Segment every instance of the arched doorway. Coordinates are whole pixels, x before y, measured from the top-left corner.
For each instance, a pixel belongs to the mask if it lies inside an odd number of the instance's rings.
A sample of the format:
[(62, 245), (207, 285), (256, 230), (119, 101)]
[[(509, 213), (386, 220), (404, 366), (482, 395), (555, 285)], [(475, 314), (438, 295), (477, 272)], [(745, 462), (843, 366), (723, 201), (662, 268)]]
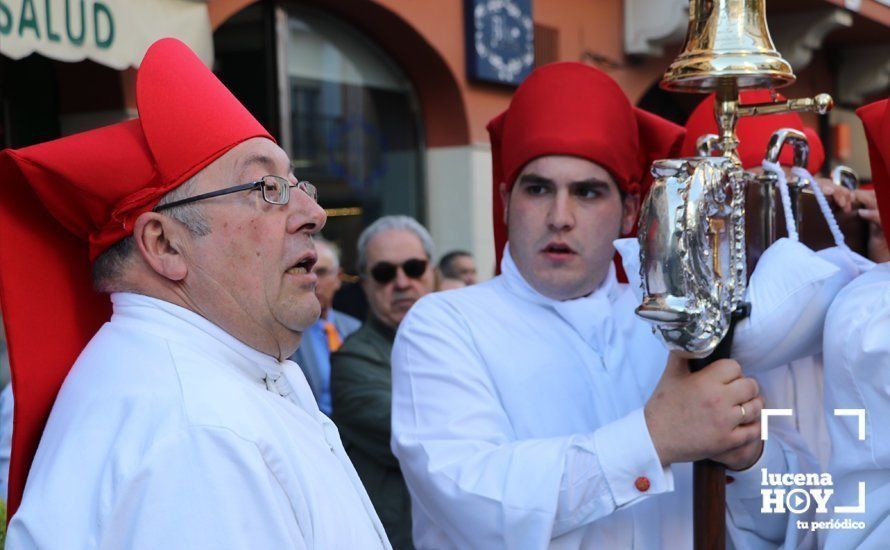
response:
[[(330, 215), (323, 234), (343, 247), (343, 266), (351, 271), (355, 256), (355, 243), (362, 228), (384, 214), (407, 214), (424, 222), (424, 134), (419, 102), (411, 82), (395, 62), (362, 32), (341, 19), (322, 10), (295, 3), (284, 3), (275, 9), (261, 3), (248, 6), (224, 22), (214, 33), (217, 74), (263, 123), (275, 131), (280, 143), (292, 158), (296, 175), (318, 185), (320, 201)], [(269, 28), (275, 39), (269, 41)]]

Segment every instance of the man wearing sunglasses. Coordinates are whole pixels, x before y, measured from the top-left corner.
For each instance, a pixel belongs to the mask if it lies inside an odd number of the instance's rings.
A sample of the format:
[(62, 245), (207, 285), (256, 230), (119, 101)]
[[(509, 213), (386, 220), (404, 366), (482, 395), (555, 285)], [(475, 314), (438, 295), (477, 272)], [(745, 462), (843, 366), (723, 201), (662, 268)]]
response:
[(719, 361), (692, 375), (684, 361), (668, 354), (649, 326), (633, 314), (639, 302), (630, 288), (616, 280), (613, 240), (632, 231), (651, 160), (675, 157), (683, 129), (633, 107), (617, 84), (602, 71), (578, 63), (557, 63), (538, 68), (519, 86), (508, 109), (488, 124), (492, 147), (495, 240), (502, 274), (487, 282), (423, 298), (401, 323), (393, 350), (392, 445), (412, 494), (415, 544), (424, 548), (636, 548), (692, 548), (692, 460), (711, 458), (739, 471), (727, 489), (729, 535), (739, 548), (777, 547), (789, 526), (788, 517), (760, 515), (760, 466), (782, 473), (789, 467), (786, 451), (773, 436), (765, 447), (760, 439), (758, 387), (733, 360)]
[(332, 356), (333, 419), (340, 430), (344, 445), (364, 484), (395, 549), (412, 548), (410, 499), (399, 465), (390, 448), (391, 371), (390, 356), (397, 328), (416, 301), (433, 290), (434, 276), (431, 264), (433, 253), (432, 239), (426, 229), (415, 220), (405, 216), (388, 216), (379, 219), (363, 231), (358, 240), (358, 269), (370, 308), (369, 317), (359, 330), (347, 338), (340, 350)]
[(312, 185), (293, 176), (287, 154), (188, 48), (176, 39), (163, 39), (149, 49), (138, 71), (136, 95), (140, 118), (0, 155), (0, 293), (9, 336), (16, 403), (10, 485), (8, 548), (389, 548), (386, 536), (331, 421), (320, 412), (299, 367), (287, 359), (299, 346), (303, 332), (319, 318), (313, 237), (327, 222)]

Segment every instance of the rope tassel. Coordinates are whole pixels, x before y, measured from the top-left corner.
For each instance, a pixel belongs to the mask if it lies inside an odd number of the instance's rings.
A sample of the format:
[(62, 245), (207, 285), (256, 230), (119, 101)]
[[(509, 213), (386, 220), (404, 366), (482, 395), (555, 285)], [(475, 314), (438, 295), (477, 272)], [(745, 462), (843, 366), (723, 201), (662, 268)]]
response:
[(836, 245), (843, 248), (847, 248), (844, 236), (840, 228), (824, 194), (818, 183), (809, 171), (802, 167), (792, 167), (791, 173), (807, 182), (814, 194), (821, 211), (826, 220)]

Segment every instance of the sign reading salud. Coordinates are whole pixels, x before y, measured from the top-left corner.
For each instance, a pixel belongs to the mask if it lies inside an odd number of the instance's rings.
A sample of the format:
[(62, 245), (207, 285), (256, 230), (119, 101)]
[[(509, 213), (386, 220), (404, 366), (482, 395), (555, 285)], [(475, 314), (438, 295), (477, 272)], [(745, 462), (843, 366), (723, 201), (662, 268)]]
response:
[(130, 67), (137, 67), (149, 45), (163, 37), (176, 37), (189, 45), (208, 67), (213, 60), (213, 48), (210, 24), (206, 3), (202, 0), (0, 0), (0, 53), (14, 59), (20, 59), (35, 52), (56, 60), (72, 62), (87, 59), (120, 70)]
[(531, 0), (465, 0), (465, 32), (468, 78), (479, 81), (515, 86), (521, 83), (534, 67), (534, 29)]

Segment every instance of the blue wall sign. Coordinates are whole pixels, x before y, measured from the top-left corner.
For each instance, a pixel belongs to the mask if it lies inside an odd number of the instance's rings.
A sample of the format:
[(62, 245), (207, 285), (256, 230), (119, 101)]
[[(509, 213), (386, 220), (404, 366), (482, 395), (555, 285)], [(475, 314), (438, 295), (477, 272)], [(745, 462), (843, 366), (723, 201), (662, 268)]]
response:
[(534, 29), (531, 0), (465, 0), (465, 32), (468, 78), (488, 82), (516, 86), (520, 84), (534, 67)]

